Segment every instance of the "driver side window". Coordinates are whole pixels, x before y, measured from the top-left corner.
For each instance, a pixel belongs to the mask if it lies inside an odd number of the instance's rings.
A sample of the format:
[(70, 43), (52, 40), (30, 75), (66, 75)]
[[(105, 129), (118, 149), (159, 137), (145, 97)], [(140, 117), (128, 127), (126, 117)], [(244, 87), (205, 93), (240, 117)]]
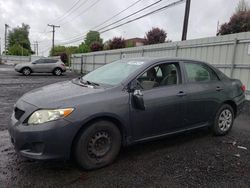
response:
[(158, 87), (174, 85), (178, 84), (179, 80), (178, 72), (178, 64), (176, 63), (166, 63), (158, 65), (157, 65), (151, 68), (150, 68), (141, 75), (137, 80), (141, 86), (143, 90), (147, 90)]

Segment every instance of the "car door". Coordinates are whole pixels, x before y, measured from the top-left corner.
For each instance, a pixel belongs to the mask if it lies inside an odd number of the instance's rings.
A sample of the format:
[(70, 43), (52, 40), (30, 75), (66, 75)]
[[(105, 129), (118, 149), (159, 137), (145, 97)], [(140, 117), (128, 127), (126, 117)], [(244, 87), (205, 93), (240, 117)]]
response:
[[(183, 89), (182, 78), (179, 63), (177, 62), (166, 62), (154, 66), (148, 69), (137, 78), (138, 83), (142, 89), (135, 91), (141, 93), (144, 104), (145, 109), (138, 109), (133, 101), (133, 94), (131, 94), (130, 116), (131, 120), (132, 129), (132, 133), (134, 140), (138, 140), (161, 135), (177, 130), (182, 129), (183, 121), (183, 110), (186, 108), (183, 108), (183, 98), (182, 93)], [(170, 77), (171, 71), (168, 67), (175, 69), (176, 73), (176, 82), (175, 80), (162, 83), (165, 77)], [(161, 70), (162, 73), (152, 71), (152, 69)], [(155, 78), (152, 77), (152, 72), (156, 72), (154, 74)], [(145, 72), (150, 73), (146, 76)], [(149, 77), (147, 81), (145, 77)], [(168, 69), (168, 73), (166, 72)]]
[(224, 90), (223, 91), (224, 84), (219, 79), (214, 70), (207, 65), (203, 63), (195, 62), (184, 62), (183, 67), (185, 74), (185, 78), (186, 82), (184, 91), (186, 95), (185, 101), (186, 105), (186, 112), (184, 116), (184, 122), (186, 127), (190, 127), (198, 125), (207, 123), (208, 121), (212, 119), (215, 112), (221, 102)]
[(44, 68), (46, 69), (43, 71), (48, 72), (52, 72), (54, 69), (56, 65), (57, 60), (55, 59), (46, 59), (45, 62), (46, 66)]
[(46, 68), (47, 64), (46, 66), (46, 60), (44, 59), (40, 59), (34, 62), (33, 63), (33, 71), (36, 72), (40, 73), (45, 72), (46, 72)]

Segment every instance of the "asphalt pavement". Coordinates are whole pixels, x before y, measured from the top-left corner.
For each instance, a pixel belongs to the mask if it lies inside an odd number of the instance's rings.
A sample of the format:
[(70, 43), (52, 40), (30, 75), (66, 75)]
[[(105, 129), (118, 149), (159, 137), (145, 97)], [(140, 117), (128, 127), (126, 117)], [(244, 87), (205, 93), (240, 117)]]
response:
[(245, 108), (244, 113), (236, 119), (232, 130), (227, 136), (221, 137), (214, 137), (207, 128), (179, 135), (173, 136), (160, 140), (131, 146), (122, 149), (116, 161), (110, 166), (94, 171), (84, 171), (78, 168), (73, 161), (35, 161), (24, 158), (20, 156), (15, 152), (10, 140), (7, 130), (8, 122), (13, 109), (14, 102), (26, 92), (39, 87), (49, 84), (62, 81), (69, 80), (79, 75), (67, 71), (63, 76), (58, 77), (51, 74), (36, 74), (26, 77), (14, 71), (12, 66), (0, 65), (0, 168), (0, 188), (5, 187), (250, 187), (250, 114), (249, 103)]

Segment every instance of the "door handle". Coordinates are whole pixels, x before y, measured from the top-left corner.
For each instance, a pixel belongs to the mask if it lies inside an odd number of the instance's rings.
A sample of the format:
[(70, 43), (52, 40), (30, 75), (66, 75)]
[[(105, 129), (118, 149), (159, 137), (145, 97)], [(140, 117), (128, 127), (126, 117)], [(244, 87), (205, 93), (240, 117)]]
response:
[(183, 97), (181, 96), (186, 96), (186, 93), (182, 91), (181, 90), (178, 94), (177, 92), (177, 96)]
[(216, 91), (220, 91), (224, 89), (219, 86), (217, 86), (216, 89)]

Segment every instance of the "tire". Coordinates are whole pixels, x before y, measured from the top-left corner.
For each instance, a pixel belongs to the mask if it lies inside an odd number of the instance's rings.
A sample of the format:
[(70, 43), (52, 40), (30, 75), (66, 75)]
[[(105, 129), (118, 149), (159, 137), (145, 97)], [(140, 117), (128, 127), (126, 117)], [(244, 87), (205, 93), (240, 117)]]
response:
[(121, 134), (119, 130), (116, 125), (111, 122), (102, 120), (103, 121), (98, 121), (92, 124), (86, 129), (79, 134), (75, 144), (74, 155), (75, 159), (79, 166), (86, 170), (90, 170), (100, 168), (110, 164), (114, 161), (120, 150), (121, 144)]
[(56, 68), (53, 70), (53, 74), (57, 76), (61, 76), (62, 74), (62, 70), (60, 68)]
[(22, 72), (23, 75), (27, 76), (31, 74), (31, 69), (28, 67), (24, 67), (21, 72)]
[(222, 136), (227, 134), (231, 129), (233, 125), (234, 119), (234, 112), (233, 108), (229, 105), (227, 104), (223, 104), (219, 109), (216, 114), (212, 128), (213, 133), (218, 136)]

